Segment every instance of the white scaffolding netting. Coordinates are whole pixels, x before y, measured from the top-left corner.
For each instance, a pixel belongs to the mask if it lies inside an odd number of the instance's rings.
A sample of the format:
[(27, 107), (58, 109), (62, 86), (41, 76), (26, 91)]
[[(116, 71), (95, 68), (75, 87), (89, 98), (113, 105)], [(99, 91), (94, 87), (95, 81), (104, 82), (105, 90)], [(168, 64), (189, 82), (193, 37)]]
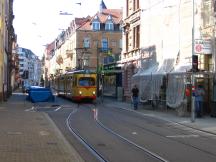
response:
[(161, 87), (163, 86), (166, 75), (173, 67), (174, 61), (174, 59), (167, 59), (160, 65), (154, 64), (149, 68), (144, 70), (140, 70), (138, 73), (133, 76), (133, 84), (139, 85), (138, 86), (140, 90), (140, 101), (146, 102), (144, 101), (159, 99)]
[(188, 72), (191, 68), (191, 65), (184, 64), (182, 63), (175, 67), (175, 69), (167, 75), (167, 81), (166, 98), (166, 102), (169, 107), (174, 108), (178, 108), (182, 103), (184, 99), (185, 95), (185, 90), (187, 82), (190, 81), (190, 75), (187, 74), (187, 70)]
[(190, 75), (188, 75), (187, 71), (191, 69), (191, 66), (185, 65), (176, 66), (176, 68), (171, 70), (170, 70), (172, 66), (173, 61), (171, 60), (167, 60), (164, 65), (160, 67), (157, 65), (155, 65), (150, 68), (146, 70), (141, 70), (136, 74), (133, 77), (133, 83), (137, 85), (139, 85), (138, 86), (140, 90), (140, 101), (144, 101), (160, 99), (160, 95), (161, 87), (165, 87), (164, 91), (166, 95), (165, 96), (166, 104), (171, 108), (178, 108), (182, 103), (184, 99), (185, 95), (185, 88), (187, 83), (190, 79)]

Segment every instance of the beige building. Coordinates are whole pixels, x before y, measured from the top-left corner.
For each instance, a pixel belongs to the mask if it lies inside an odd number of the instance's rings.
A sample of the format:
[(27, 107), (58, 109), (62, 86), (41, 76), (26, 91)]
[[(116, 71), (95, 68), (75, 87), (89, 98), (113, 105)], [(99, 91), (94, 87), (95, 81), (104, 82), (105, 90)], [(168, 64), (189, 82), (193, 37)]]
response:
[(0, 101), (4, 100), (3, 99), (3, 90), (4, 76), (4, 72), (3, 74), (4, 70), (4, 40), (5, 23), (4, 24), (5, 18), (4, 20), (5, 14), (4, 15), (5, 11), (4, 5), (5, 7), (5, 3), (4, 1), (0, 1), (0, 9), (1, 7), (0, 12), (1, 12), (0, 15)]
[[(117, 75), (115, 69), (120, 58), (122, 47), (122, 32), (121, 27), (122, 13), (122, 9), (109, 9), (103, 8), (92, 17), (89, 16), (85, 18), (75, 18), (71, 23), (67, 30), (64, 31), (59, 35), (55, 41), (55, 45), (50, 48), (48, 45), (46, 51), (45, 72), (47, 80), (52, 80), (52, 77), (60, 73), (64, 73), (71, 70), (86, 69), (96, 71), (98, 70), (99, 73), (107, 73), (104, 69), (105, 65), (109, 72), (114, 74), (112, 75)], [(115, 83), (113, 84), (114, 90), (117, 88)], [(112, 70), (108, 69), (112, 64)], [(53, 50), (53, 52), (48, 52)]]
[(13, 1), (11, 0), (1, 0), (0, 3), (0, 102), (7, 99), (10, 95), (12, 93), (11, 76), (11, 72), (12, 72), (14, 68), (13, 63), (14, 63), (12, 58), (13, 56), (12, 47), (13, 49), (13, 43), (16, 42), (16, 37), (14, 33), (14, 29), (12, 24), (14, 16), (13, 13)]

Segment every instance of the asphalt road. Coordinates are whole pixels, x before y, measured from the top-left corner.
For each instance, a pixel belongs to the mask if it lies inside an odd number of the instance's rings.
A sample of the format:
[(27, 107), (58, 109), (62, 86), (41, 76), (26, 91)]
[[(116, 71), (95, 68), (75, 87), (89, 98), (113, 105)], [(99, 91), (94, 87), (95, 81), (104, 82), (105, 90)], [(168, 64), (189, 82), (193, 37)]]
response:
[[(216, 136), (212, 135), (185, 127), (150, 116), (141, 114), (138, 113), (117, 108), (106, 107), (101, 104), (96, 106), (88, 103), (82, 104), (77, 104), (67, 100), (58, 99), (59, 103), (58, 104), (62, 107), (57, 111), (49, 111), (47, 112), (51, 118), (56, 124), (61, 131), (72, 146), (78, 151), (85, 161), (100, 161), (79, 141), (77, 139), (71, 131), (72, 130), (77, 134), (92, 148), (107, 161), (116, 162), (125, 161), (123, 162), (163, 161), (167, 161), (180, 162), (185, 161), (190, 162), (204, 162), (202, 161), (209, 162), (216, 161)], [(98, 115), (96, 116), (96, 111)]]

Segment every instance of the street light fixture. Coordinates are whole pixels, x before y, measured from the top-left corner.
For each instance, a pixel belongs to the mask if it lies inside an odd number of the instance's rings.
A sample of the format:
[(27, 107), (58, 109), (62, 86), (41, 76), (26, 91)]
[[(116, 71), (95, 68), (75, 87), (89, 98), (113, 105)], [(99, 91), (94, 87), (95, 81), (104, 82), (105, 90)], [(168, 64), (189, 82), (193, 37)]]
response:
[(61, 15), (74, 15), (71, 13), (61, 11), (58, 13)]

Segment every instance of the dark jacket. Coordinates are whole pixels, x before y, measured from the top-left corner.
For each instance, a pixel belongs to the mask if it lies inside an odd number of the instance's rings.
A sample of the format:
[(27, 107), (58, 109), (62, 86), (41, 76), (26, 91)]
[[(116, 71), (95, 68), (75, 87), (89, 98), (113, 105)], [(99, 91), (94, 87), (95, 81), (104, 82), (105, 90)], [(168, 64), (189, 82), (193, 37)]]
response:
[(131, 90), (132, 93), (133, 98), (134, 97), (138, 97), (139, 91), (140, 90), (136, 87), (132, 88), (132, 92)]

